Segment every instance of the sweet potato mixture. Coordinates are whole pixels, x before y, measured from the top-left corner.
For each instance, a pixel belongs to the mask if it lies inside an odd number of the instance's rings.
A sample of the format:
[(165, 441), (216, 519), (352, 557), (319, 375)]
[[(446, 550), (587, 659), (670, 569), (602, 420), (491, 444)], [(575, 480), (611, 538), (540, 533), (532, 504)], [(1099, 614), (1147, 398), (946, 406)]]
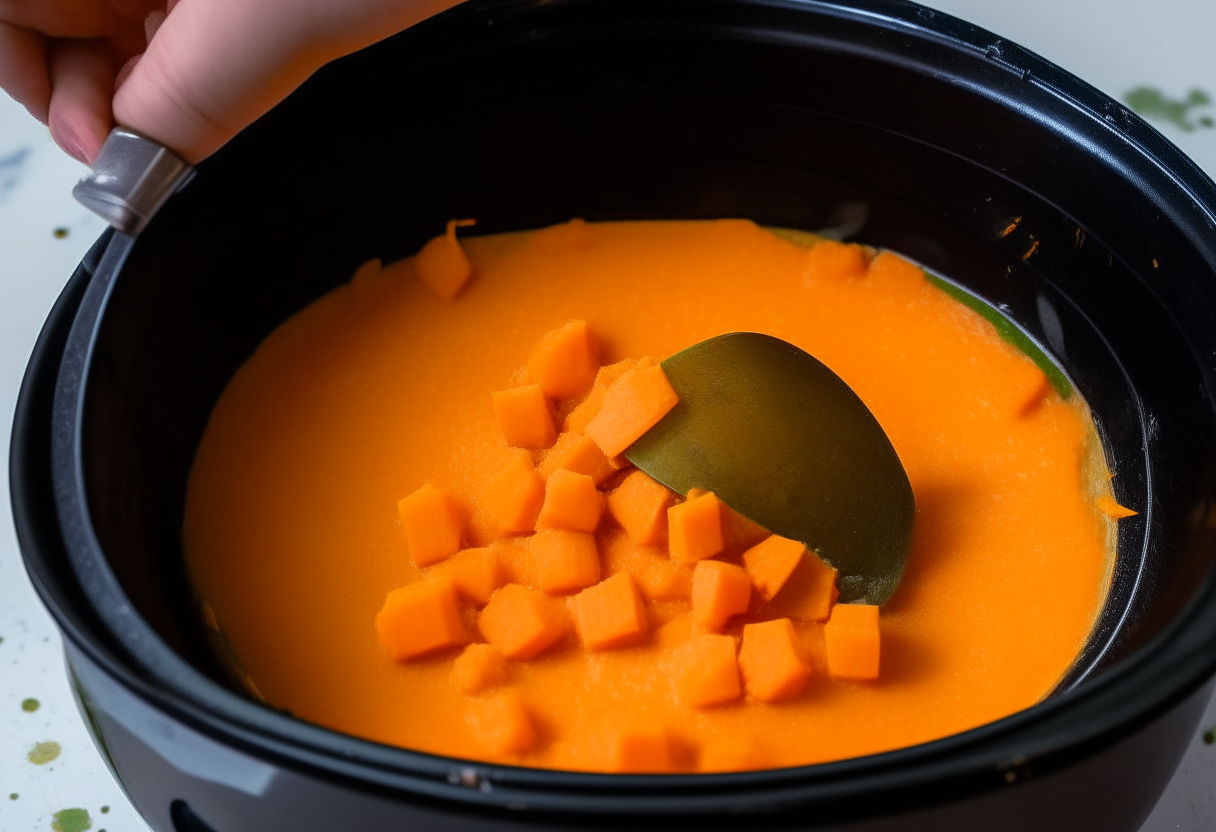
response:
[[(897, 255), (765, 229), (747, 221), (591, 223), (577, 221), (531, 232), (456, 239), (456, 223), (411, 258), (382, 267), (378, 261), (277, 328), (238, 372), (215, 407), (191, 472), (183, 534), (188, 567), (216, 647), (250, 694), (306, 720), (380, 742), (454, 757), (543, 767), (616, 772), (724, 771), (809, 764), (894, 749), (963, 731), (1031, 706), (1052, 690), (1082, 648), (1104, 600), (1112, 563), (1116, 505), (1087, 408), (984, 320)], [(768, 333), (809, 351), (843, 378), (875, 414), (906, 468), (918, 504), (912, 551), (901, 587), (883, 608), (836, 602), (835, 571), (801, 543), (760, 528), (704, 489), (678, 495), (629, 464), (622, 453), (677, 403), (659, 362), (693, 343), (735, 330)]]

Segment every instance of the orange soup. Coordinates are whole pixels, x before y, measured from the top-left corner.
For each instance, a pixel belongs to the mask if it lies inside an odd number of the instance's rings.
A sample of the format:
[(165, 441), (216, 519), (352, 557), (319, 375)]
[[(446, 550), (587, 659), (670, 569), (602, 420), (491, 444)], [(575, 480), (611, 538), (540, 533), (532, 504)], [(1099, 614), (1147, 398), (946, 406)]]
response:
[[(1077, 395), (1062, 398), (1031, 359), (1002, 339), (992, 325), (897, 256), (763, 229), (748, 221), (586, 223), (577, 221), (532, 232), (470, 237), (459, 243), (472, 266), (468, 284), (427, 282), (446, 245), (381, 269), (375, 262), (275, 330), (235, 375), (214, 409), (191, 470), (183, 535), (188, 568), (217, 645), (250, 694), (308, 721), (371, 740), (459, 758), (590, 771), (708, 771), (810, 764), (901, 748), (972, 728), (1034, 705), (1053, 689), (1083, 647), (1105, 597), (1113, 561), (1115, 506), (1090, 416)], [(538, 585), (534, 551), (556, 544), (533, 534), (534, 519), (506, 530), (495, 501), (507, 470), (577, 492), (578, 482), (555, 481), (550, 451), (509, 447), (493, 394), (535, 382), (526, 364), (539, 340), (573, 321), (586, 321), (603, 366), (651, 355), (660, 360), (711, 336), (738, 331), (764, 332), (805, 349), (844, 379), (871, 410), (897, 450), (918, 504), (912, 550), (901, 586), (880, 612), (881, 664), (876, 680), (839, 679), (828, 672), (824, 617), (765, 594), (754, 569), (751, 605), (708, 626), (692, 609), (692, 566), (671, 562), (663, 539), (634, 540), (610, 510), (576, 542), (589, 544), (596, 574), (571, 584)], [(483, 592), (462, 590), (451, 647), (397, 661), (377, 635), (376, 621), (391, 592), (449, 586), (452, 557), (419, 566), (410, 552), (398, 502), (429, 484), (456, 516), (462, 562), (492, 558), (496, 577)], [(779, 644), (809, 668), (765, 687), (748, 683), (734, 696), (692, 701), (685, 678), (748, 645)], [(588, 584), (608, 606), (640, 603), (634, 638), (595, 641), (568, 624)], [(543, 650), (502, 655), (485, 637), (532, 602), (545, 604), (556, 634)], [(695, 567), (725, 588), (750, 566), (728, 540), (727, 550)], [(647, 489), (619, 459), (597, 481), (602, 493)], [(583, 393), (549, 401), (556, 435)]]

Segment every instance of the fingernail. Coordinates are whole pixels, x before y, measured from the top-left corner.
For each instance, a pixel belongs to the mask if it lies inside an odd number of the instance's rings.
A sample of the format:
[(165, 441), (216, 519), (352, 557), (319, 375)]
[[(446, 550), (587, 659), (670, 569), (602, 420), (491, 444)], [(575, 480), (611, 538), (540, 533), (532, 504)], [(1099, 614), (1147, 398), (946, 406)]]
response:
[(81, 144), (75, 135), (68, 134), (60, 137), (59, 144), (62, 149), (82, 164), (89, 165), (90, 161)]

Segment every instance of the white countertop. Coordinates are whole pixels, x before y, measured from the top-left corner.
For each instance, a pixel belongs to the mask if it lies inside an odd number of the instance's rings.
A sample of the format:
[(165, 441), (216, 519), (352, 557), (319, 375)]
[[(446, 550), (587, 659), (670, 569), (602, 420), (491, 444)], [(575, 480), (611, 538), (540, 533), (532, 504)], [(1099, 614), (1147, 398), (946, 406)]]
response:
[[(54, 147), (46, 130), (0, 93), (0, 431), (0, 458), (5, 474), (0, 480), (0, 709), (0, 832), (31, 832), (35, 830), (137, 832), (148, 829), (109, 774), (85, 730), (68, 687), (58, 633), (33, 592), (21, 563), (8, 506), (7, 445), (13, 410), (25, 364), (47, 312), (84, 252), (103, 230), (103, 223), (72, 201), (69, 190), (85, 169)], [(929, 5), (972, 21), (1037, 52), (1121, 100), (1134, 104), (1205, 170), (1216, 178), (1216, 106), (1204, 102), (1216, 93), (1216, 3), (1211, 0), (1025, 0), (1013, 3), (990, 0), (930, 0)], [(1216, 701), (1212, 702), (1186, 756), (1142, 832), (1216, 830), (1216, 745), (1204, 741), (1203, 732), (1216, 725)]]

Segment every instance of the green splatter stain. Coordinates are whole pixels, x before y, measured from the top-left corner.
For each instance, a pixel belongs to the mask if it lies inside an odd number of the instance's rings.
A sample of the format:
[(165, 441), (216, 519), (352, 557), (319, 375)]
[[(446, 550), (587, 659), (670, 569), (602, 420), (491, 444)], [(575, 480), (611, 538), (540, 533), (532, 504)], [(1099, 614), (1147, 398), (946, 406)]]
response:
[(34, 698), (26, 698), (21, 704), (22, 710), (28, 713), (32, 713), (36, 711), (40, 708), (40, 701)]
[(61, 754), (61, 748), (60, 744), (54, 741), (38, 742), (28, 753), (28, 760), (32, 763), (38, 765), (44, 765), (56, 759)]
[(1216, 726), (1208, 729), (1203, 733), (1202, 738), (1205, 744), (1211, 745), (1216, 744)]
[(1137, 113), (1146, 118), (1169, 122), (1188, 133), (1201, 128), (1211, 129), (1216, 123), (1210, 115), (1202, 115), (1192, 119), (1194, 109), (1206, 107), (1212, 103), (1210, 96), (1201, 88), (1192, 88), (1184, 99), (1172, 99), (1156, 88), (1144, 86), (1133, 89), (1125, 94), (1124, 99), (1128, 106)]
[(56, 832), (85, 832), (93, 827), (88, 811), (80, 808), (70, 808), (54, 813), (52, 821), (52, 829)]
[(19, 795), (16, 793), (12, 793), (9, 795), (9, 799), (14, 801), (18, 799)]
[(101, 814), (105, 814), (110, 811), (110, 807), (107, 805), (103, 805), (100, 809)]
[(63, 239), (69, 236), (69, 229), (65, 227), (56, 227), (53, 232), (53, 236), (57, 239)]

